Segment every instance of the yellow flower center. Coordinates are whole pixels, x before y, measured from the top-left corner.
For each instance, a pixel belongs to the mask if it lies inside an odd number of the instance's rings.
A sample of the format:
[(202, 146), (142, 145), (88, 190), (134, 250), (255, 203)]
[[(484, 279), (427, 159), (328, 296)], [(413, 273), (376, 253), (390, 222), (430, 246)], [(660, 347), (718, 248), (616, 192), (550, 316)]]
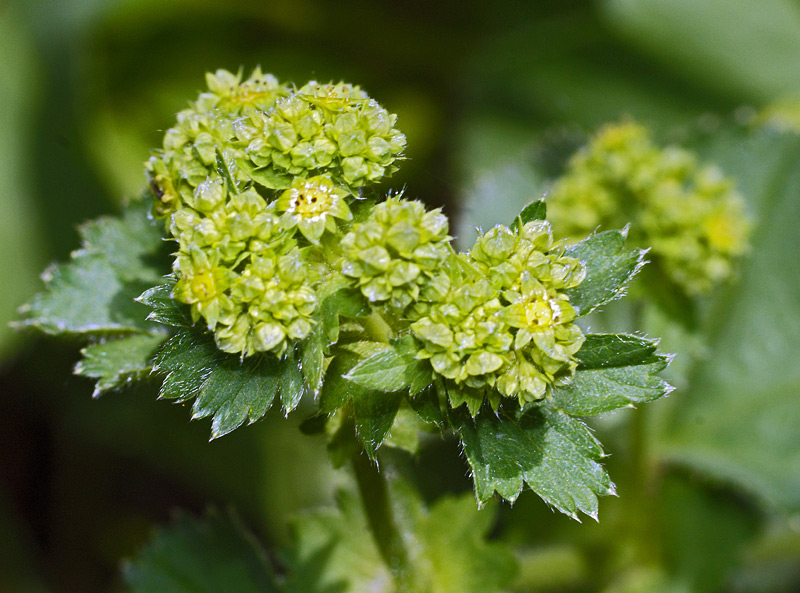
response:
[(336, 196), (331, 193), (332, 187), (307, 182), (298, 187), (290, 189), (288, 212), (295, 214), (303, 218), (310, 219), (324, 215), (330, 210)]
[(560, 317), (560, 308), (552, 300), (538, 299), (527, 304), (525, 308), (526, 318), (528, 325), (528, 330), (531, 331), (543, 330), (558, 322)]
[(201, 302), (209, 300), (217, 296), (217, 287), (213, 275), (211, 271), (206, 271), (194, 276), (190, 284), (191, 293)]

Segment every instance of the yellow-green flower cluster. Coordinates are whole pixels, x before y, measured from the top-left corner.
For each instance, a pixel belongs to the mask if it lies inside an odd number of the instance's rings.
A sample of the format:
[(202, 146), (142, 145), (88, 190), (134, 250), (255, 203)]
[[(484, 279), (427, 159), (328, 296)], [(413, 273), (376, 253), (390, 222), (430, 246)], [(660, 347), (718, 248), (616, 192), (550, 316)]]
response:
[(178, 278), (173, 295), (176, 300), (190, 305), (194, 322), (202, 318), (209, 329), (214, 332), (218, 347), (224, 351), (248, 356), (257, 352), (273, 351), (280, 356), (292, 342), (306, 338), (312, 329), (311, 316), (318, 304), (313, 282), (319, 278), (320, 272), (304, 260), (291, 232), (283, 228), (276, 212), (258, 193), (251, 189), (226, 199), (222, 181), (210, 178), (199, 185), (190, 206), (178, 210), (171, 216), (170, 231), (178, 239), (179, 250), (173, 267)]
[(177, 279), (173, 294), (175, 300), (190, 305), (194, 322), (201, 321), (213, 332), (219, 349), (246, 357), (264, 351), (281, 356), (293, 343), (309, 336), (319, 299), (317, 287), (335, 271), (341, 253), (334, 235), (353, 218), (348, 201), (354, 199), (360, 187), (391, 173), (406, 140), (394, 127), (396, 118), (352, 85), (307, 85), (296, 91), (257, 70), (247, 79), (222, 70), (207, 76), (209, 90), (178, 115), (177, 124), (166, 133), (163, 147), (146, 164), (156, 198), (153, 213), (163, 219), (179, 246), (173, 268)]
[(561, 384), (570, 381), (577, 365), (574, 356), (584, 342), (583, 334), (574, 321), (576, 313), (564, 291), (580, 284), (586, 275), (582, 262), (565, 255), (559, 244), (554, 242), (549, 224), (545, 221), (532, 221), (515, 230), (500, 225), (479, 237), (470, 253), (458, 255), (465, 278), (440, 301), (429, 306), (427, 313), (410, 325), (414, 335), (424, 345), (418, 357), (429, 359), (434, 371), (456, 384), (472, 388), (467, 403), (473, 413), (477, 412), (489, 387), (505, 396), (517, 397), (521, 405), (543, 398), (548, 385)]
[(343, 238), (341, 244), (343, 255), (341, 270), (347, 276), (356, 279), (362, 293), (370, 303), (389, 303), (401, 310), (418, 301), (437, 301), (442, 299), (449, 289), (449, 279), (443, 265), (452, 252), (449, 243), (447, 218), (440, 210), (426, 211), (421, 202), (404, 200), (398, 197), (391, 197), (385, 201), (376, 205), (365, 222), (356, 224)]
[(548, 216), (557, 234), (562, 237), (579, 238), (599, 228), (619, 228), (631, 221), (631, 239), (650, 248), (653, 259), (669, 277), (689, 294), (703, 293), (732, 276), (735, 260), (747, 251), (750, 225), (745, 215), (743, 202), (732, 181), (716, 167), (700, 164), (692, 153), (676, 147), (661, 148), (655, 145), (644, 127), (631, 121), (607, 126), (570, 160), (566, 173), (554, 185), (548, 197)]
[(209, 91), (203, 93), (186, 109), (178, 113), (176, 125), (166, 132), (162, 148), (155, 153), (145, 165), (156, 200), (153, 211), (157, 217), (167, 217), (185, 202), (189, 201), (196, 187), (209, 178), (218, 178), (221, 160), (239, 183), (245, 184), (250, 180), (237, 168), (236, 163), (241, 157), (240, 151), (230, 141), (234, 135), (234, 123), (243, 113), (268, 111), (279, 97), (288, 95), (291, 89), (279, 83), (272, 75), (264, 74), (257, 68), (245, 81), (241, 75), (222, 70), (205, 75)]
[(273, 109), (266, 112), (251, 111), (234, 125), (237, 143), (242, 147), (252, 177), (268, 187), (283, 188), (290, 184), (293, 177), (306, 177), (322, 170), (336, 181), (352, 188), (375, 182), (397, 170), (395, 164), (406, 144), (405, 136), (394, 127), (396, 118), (358, 88), (347, 84), (321, 85), (312, 81), (294, 93), (277, 101)]

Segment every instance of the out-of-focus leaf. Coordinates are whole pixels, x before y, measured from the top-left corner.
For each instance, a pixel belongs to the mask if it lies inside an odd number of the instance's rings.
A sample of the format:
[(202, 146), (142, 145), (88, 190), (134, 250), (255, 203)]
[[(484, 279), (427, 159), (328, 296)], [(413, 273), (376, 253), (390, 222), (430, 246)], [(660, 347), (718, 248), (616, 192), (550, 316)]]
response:
[(133, 593), (218, 593), (222, 591), (235, 591), (239, 593), (277, 593), (281, 590), (263, 549), (254, 536), (245, 530), (236, 517), (211, 510), (201, 519), (182, 514), (177, 517), (174, 525), (160, 530), (152, 541), (124, 569), (125, 581)]
[(94, 395), (96, 397), (109, 390), (121, 387), (133, 381), (147, 377), (153, 369), (153, 360), (156, 349), (167, 339), (166, 335), (135, 334), (118, 339), (102, 342), (86, 347), (81, 351), (83, 358), (75, 368), (75, 374), (97, 379)]
[(87, 334), (94, 335), (149, 332), (158, 331), (155, 326), (145, 320), (147, 309), (134, 301), (145, 289), (160, 282), (165, 269), (157, 267), (164, 248), (160, 226), (148, 218), (148, 206), (144, 201), (130, 205), (121, 218), (104, 217), (81, 227), (82, 248), (73, 252), (71, 262), (51, 267), (44, 275), (46, 290), (36, 295), (22, 310), (24, 317), (19, 326), (31, 326), (51, 334)]
[(291, 593), (354, 593), (364, 591), (372, 591), (376, 593), (388, 593), (394, 590), (390, 572), (384, 564), (367, 527), (367, 523), (356, 497), (348, 493), (338, 493), (339, 510), (323, 510), (303, 515), (294, 520), (292, 527), (294, 546), (290, 557), (287, 590)]
[[(477, 510), (471, 495), (442, 499), (427, 510), (408, 486), (393, 482), (390, 495), (412, 568), (412, 590), (429, 593), (499, 593), (509, 584), (516, 572), (516, 562), (504, 545), (485, 541), (495, 515), (487, 509)], [(389, 571), (383, 563), (367, 528), (367, 522), (356, 498), (349, 493), (339, 493), (339, 511), (320, 511), (300, 517), (294, 524), (295, 547), (290, 563), (288, 590), (292, 593), (358, 593), (362, 592), (389, 593), (396, 590)]]
[(513, 502), (526, 484), (548, 504), (575, 519), (579, 511), (596, 519), (598, 510), (598, 496), (613, 494), (614, 488), (605, 470), (598, 462), (603, 454), (600, 444), (585, 425), (561, 411), (554, 411), (542, 406), (538, 406), (517, 417), (502, 411), (498, 414), (482, 413), (473, 419), (464, 411), (453, 411), (451, 420), (461, 440), (465, 455), (472, 469), (476, 495), (480, 502), (487, 502), (495, 491), (504, 498)]
[(598, 307), (622, 296), (629, 281), (634, 277), (644, 264), (646, 251), (634, 248), (626, 250), (624, 246), (626, 237), (623, 231), (605, 231), (593, 235), (567, 249), (565, 254), (585, 262), (587, 273), (585, 279), (576, 287), (567, 291), (571, 304), (577, 309), (580, 316), (586, 315)]
[(417, 520), (416, 534), (423, 543), (419, 560), (431, 562), (429, 581), (421, 590), (439, 593), (499, 593), (509, 585), (517, 571), (516, 560), (503, 544), (486, 542), (486, 537), (492, 526), (494, 514), (487, 509), (478, 510), (471, 496), (467, 495), (456, 498), (445, 497), (437, 501), (428, 512), (421, 512)]
[(606, 0), (602, 4), (609, 24), (623, 32), (639, 46), (681, 75), (715, 91), (725, 93), (740, 101), (763, 101), (772, 99), (800, 88), (800, 77), (796, 65), (800, 60), (800, 6), (788, 0), (762, 0), (758, 2), (740, 2), (733, 0)]
[(635, 336), (607, 334), (589, 334), (577, 355), (579, 366), (572, 382), (567, 385), (553, 388), (553, 404), (572, 416), (586, 416), (610, 411), (637, 403), (653, 401), (669, 392), (672, 388), (656, 374), (665, 369), (669, 363), (670, 357), (656, 353), (656, 343)]
[(667, 567), (678, 581), (687, 584), (690, 590), (697, 593), (712, 593), (722, 590), (731, 571), (738, 563), (745, 544), (756, 532), (758, 520), (752, 509), (738, 502), (724, 491), (713, 491), (697, 480), (692, 480), (672, 473), (664, 478), (658, 516), (660, 520)]
[(749, 134), (722, 131), (700, 143), (702, 157), (736, 173), (757, 221), (751, 252), (736, 283), (720, 294), (706, 327), (708, 355), (694, 370), (688, 392), (672, 397), (658, 417), (657, 447), (662, 456), (733, 482), (770, 505), (797, 510), (800, 506), (800, 449), (797, 445), (797, 427), (800, 423), (800, 365), (796, 364), (800, 343), (800, 261), (795, 254), (800, 217), (800, 137), (763, 132)]

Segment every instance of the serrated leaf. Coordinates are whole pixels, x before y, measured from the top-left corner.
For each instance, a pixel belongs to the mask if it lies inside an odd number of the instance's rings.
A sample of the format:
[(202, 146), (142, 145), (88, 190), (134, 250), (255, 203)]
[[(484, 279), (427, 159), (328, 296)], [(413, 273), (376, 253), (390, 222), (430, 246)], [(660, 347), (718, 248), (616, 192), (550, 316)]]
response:
[(670, 357), (656, 353), (657, 343), (639, 337), (619, 334), (589, 334), (577, 355), (579, 365), (571, 384), (554, 388), (552, 394), (553, 405), (573, 416), (586, 416), (606, 412), (633, 404), (652, 401), (670, 392), (671, 386), (655, 375), (669, 365)]
[[(207, 332), (196, 328), (180, 331), (167, 341), (156, 357), (154, 370), (167, 373), (160, 392), (160, 398), (173, 399), (181, 402), (195, 398), (191, 417), (200, 418), (212, 416), (212, 439), (229, 433), (246, 422), (250, 424), (260, 419), (269, 409), (281, 389), (289, 389), (290, 393), (280, 395), (288, 414), (297, 397), (296, 384), (297, 363), (293, 357), (280, 360), (271, 355), (252, 356), (243, 360), (218, 350), (212, 336)], [(288, 373), (294, 374), (291, 378), (284, 377)]]
[(561, 411), (538, 406), (517, 417), (500, 409), (499, 414), (481, 413), (473, 420), (465, 410), (456, 410), (451, 413), (451, 421), (461, 440), (463, 449), (472, 470), (478, 502), (485, 503), (496, 492), (513, 503), (525, 483), (548, 504), (576, 519), (579, 511), (596, 519), (598, 511), (598, 496), (614, 494), (614, 488), (605, 470), (597, 461), (602, 457), (602, 448), (585, 425)]
[(404, 396), (404, 391), (380, 391), (367, 388), (354, 390), (352, 396), (357, 436), (358, 436), (370, 458), (375, 458), (377, 451), (390, 431)]
[(546, 217), (546, 201), (542, 199), (531, 202), (523, 208), (518, 216), (511, 224), (509, 228), (513, 230), (519, 227), (521, 222), (522, 225), (535, 220), (544, 220)]
[(332, 413), (352, 400), (356, 433), (369, 456), (373, 458), (391, 428), (404, 396), (403, 390), (389, 392), (352, 382), (348, 377), (350, 372), (365, 360), (370, 360), (375, 353), (379, 354), (387, 350), (384, 344), (373, 342), (358, 342), (341, 347), (332, 360), (327, 370), (324, 383), (320, 392), (319, 407), (321, 413)]
[(137, 203), (130, 206), (121, 218), (101, 218), (81, 227), (82, 248), (74, 252), (70, 262), (52, 267), (43, 276), (47, 287), (20, 310), (24, 317), (17, 325), (35, 327), (49, 334), (91, 334), (95, 335), (152, 332), (155, 326), (145, 320), (146, 309), (133, 301), (145, 289), (159, 282), (162, 275), (168, 268), (160, 269), (158, 265), (165, 252), (161, 227), (149, 219), (147, 204)]
[(133, 593), (218, 593), (222, 591), (235, 591), (239, 593), (277, 593), (281, 590), (263, 549), (251, 533), (244, 529), (237, 517), (211, 510), (201, 520), (184, 514), (178, 516), (173, 526), (160, 529), (156, 536), (134, 559), (126, 564), (123, 571), (125, 581)]
[(327, 295), (314, 315), (315, 326), (313, 333), (303, 341), (300, 347), (300, 365), (304, 379), (314, 397), (319, 396), (323, 381), (326, 349), (338, 340), (340, 315), (353, 316), (360, 314), (363, 310), (363, 298), (346, 288), (341, 288)]
[(192, 322), (186, 306), (179, 303), (172, 298), (172, 291), (174, 287), (174, 282), (169, 282), (150, 288), (137, 297), (136, 301), (150, 307), (153, 310), (148, 314), (147, 319), (161, 324), (173, 327), (190, 327)]
[(358, 363), (371, 354), (385, 348), (384, 344), (373, 342), (358, 342), (353, 344), (349, 344), (339, 348), (336, 354), (332, 359), (326, 373), (324, 383), (320, 391), (319, 400), (319, 408), (321, 413), (329, 414), (335, 411), (347, 403), (357, 393), (371, 390), (349, 381), (345, 377)]
[(391, 345), (360, 362), (348, 372), (345, 378), (363, 387), (384, 391), (396, 391), (408, 388), (412, 396), (424, 389), (432, 382), (432, 375), (430, 365), (426, 361), (417, 359), (416, 354), (418, 347), (411, 336), (406, 336)]
[(628, 283), (644, 265), (646, 250), (624, 248), (625, 233), (618, 231), (605, 231), (591, 236), (568, 248), (565, 254), (585, 262), (587, 274), (579, 286), (566, 291), (571, 303), (578, 311), (579, 316), (585, 315), (600, 306), (621, 297)]
[(120, 387), (149, 375), (153, 367), (153, 358), (158, 347), (167, 339), (166, 335), (138, 334), (94, 344), (81, 350), (83, 358), (77, 365), (75, 369), (76, 374), (92, 378), (98, 379), (93, 396), (97, 397), (106, 391)]
[(302, 370), (294, 352), (290, 352), (287, 356), (283, 364), (283, 372), (280, 377), (280, 384), (279, 386), (282, 406), (287, 414), (295, 409), (301, 400), (305, 387)]

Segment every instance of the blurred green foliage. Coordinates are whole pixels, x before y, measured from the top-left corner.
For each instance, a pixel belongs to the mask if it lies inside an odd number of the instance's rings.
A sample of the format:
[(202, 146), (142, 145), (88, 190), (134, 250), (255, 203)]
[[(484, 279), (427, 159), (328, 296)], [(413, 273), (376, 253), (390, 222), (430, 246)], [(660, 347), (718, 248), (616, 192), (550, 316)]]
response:
[[(640, 409), (601, 418), (594, 424), (615, 456), (608, 461), (620, 497), (601, 502), (599, 524), (577, 524), (552, 513), (532, 493), (501, 509), (493, 536), (516, 548), (521, 564), (515, 591), (788, 592), (800, 588), (800, 457), (797, 353), (800, 349), (800, 283), (796, 229), (800, 223), (800, 137), (768, 131), (752, 132), (735, 122), (751, 110), (800, 92), (800, 4), (791, 0), (596, 0), (417, 3), (304, 0), (200, 2), (184, 0), (29, 0), (0, 6), (0, 238), (4, 277), (0, 304), (0, 591), (121, 591), (117, 562), (135, 552), (176, 506), (198, 513), (209, 503), (233, 504), (267, 547), (289, 542), (288, 515), (331, 500), (347, 475), (330, 470), (322, 442), (299, 434), (302, 409), (286, 420), (276, 412), (254, 426), (208, 445), (207, 426), (187, 423), (185, 411), (154, 399), (154, 390), (128, 390), (93, 401), (90, 381), (67, 377), (77, 357), (75, 344), (37, 341), (6, 328), (17, 307), (37, 290), (36, 276), (48, 260), (63, 260), (78, 246), (77, 223), (113, 210), (143, 188), (142, 163), (211, 69), (261, 66), (281, 79), (357, 82), (399, 117), (398, 126), (408, 137), (408, 159), (390, 185), (460, 218), (458, 235), (471, 243), (470, 228), (508, 221), (526, 201), (539, 196), (566, 158), (597, 125), (628, 115), (642, 121), (664, 139), (682, 142), (736, 177), (756, 222), (753, 249), (737, 283), (719, 292), (696, 313), (695, 336), (651, 318), (652, 334), (665, 334), (663, 349), (680, 353), (673, 371), (681, 388), (643, 417)], [(449, 441), (433, 440), (407, 466), (428, 501), (467, 489), (466, 465)], [(695, 366), (687, 352), (706, 352)], [(646, 439), (635, 432), (644, 417)]]

